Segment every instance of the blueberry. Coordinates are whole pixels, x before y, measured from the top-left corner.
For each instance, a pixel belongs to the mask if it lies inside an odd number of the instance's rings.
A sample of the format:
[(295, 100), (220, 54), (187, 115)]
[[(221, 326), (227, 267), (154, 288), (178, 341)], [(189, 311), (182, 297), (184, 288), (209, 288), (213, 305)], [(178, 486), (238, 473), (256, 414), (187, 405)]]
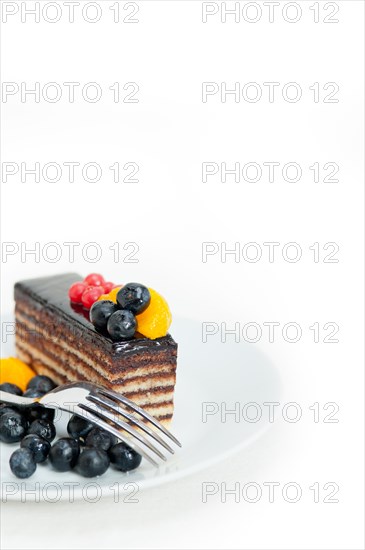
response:
[(46, 407), (38, 403), (34, 403), (34, 404), (30, 406), (25, 409), (25, 413), (29, 422), (31, 422), (37, 419), (47, 420), (49, 422), (53, 422), (55, 415), (55, 410)]
[(23, 397), (33, 398), (37, 398), (41, 397), (45, 395), (45, 393), (35, 388), (29, 388), (24, 392)]
[(108, 432), (102, 429), (98, 428), (93, 428), (88, 434), (85, 442), (87, 447), (95, 447), (107, 451), (111, 447), (116, 444), (117, 438)]
[(58, 471), (62, 472), (70, 470), (74, 467), (77, 461), (80, 451), (80, 447), (78, 442), (76, 439), (64, 437), (57, 440), (51, 448), (49, 455), (49, 459), (53, 467)]
[(56, 384), (48, 376), (42, 375), (38, 375), (31, 378), (27, 385), (27, 390), (30, 389), (35, 389), (44, 394), (47, 393), (56, 387)]
[(85, 440), (88, 434), (95, 426), (84, 418), (76, 415), (73, 415), (70, 419), (68, 423), (67, 428), (68, 434), (72, 437), (77, 439), (80, 438), (83, 440)]
[(12, 405), (9, 405), (5, 403), (0, 403), (0, 418), (3, 414), (10, 413), (16, 413), (21, 415), (22, 414), (20, 410), (16, 407)]
[(17, 385), (10, 383), (4, 383), (0, 385), (0, 391), (3, 391), (12, 394), (20, 396), (24, 393), (22, 391)]
[(142, 456), (140, 455), (125, 443), (121, 442), (115, 445), (109, 450), (109, 454), (111, 462), (118, 470), (125, 472), (133, 470), (137, 468), (140, 464), (142, 460)]
[(109, 466), (110, 462), (109, 456), (104, 450), (98, 449), (94, 447), (87, 447), (79, 456), (77, 463), (77, 469), (80, 474), (85, 477), (93, 477), (101, 475), (105, 473)]
[(29, 434), (35, 434), (42, 437), (50, 442), (55, 438), (56, 434), (56, 429), (53, 423), (46, 420), (36, 419), (31, 424), (28, 431)]
[(125, 310), (119, 310), (112, 314), (108, 321), (107, 325), (107, 329), (109, 334), (114, 341), (118, 341), (131, 338), (134, 336), (137, 326), (137, 322), (132, 312)]
[(15, 476), (22, 479), (30, 477), (35, 471), (37, 467), (34, 457), (33, 453), (29, 449), (25, 448), (20, 448), (13, 452), (10, 458), (9, 462), (11, 470)]
[(90, 320), (97, 330), (106, 330), (108, 320), (113, 313), (118, 310), (118, 306), (113, 302), (109, 300), (102, 300), (94, 302), (90, 310)]
[(50, 442), (38, 435), (34, 434), (29, 434), (22, 439), (20, 444), (21, 448), (27, 448), (33, 453), (35, 462), (38, 463), (44, 462), (47, 459), (51, 446)]
[(150, 293), (147, 287), (141, 284), (132, 282), (125, 285), (118, 291), (117, 296), (117, 302), (122, 309), (128, 310), (135, 314), (140, 314), (149, 306), (151, 298)]
[(6, 443), (11, 443), (20, 441), (26, 434), (28, 423), (25, 417), (18, 412), (14, 411), (12, 412), (8, 412), (4, 414), (0, 417), (0, 440)]

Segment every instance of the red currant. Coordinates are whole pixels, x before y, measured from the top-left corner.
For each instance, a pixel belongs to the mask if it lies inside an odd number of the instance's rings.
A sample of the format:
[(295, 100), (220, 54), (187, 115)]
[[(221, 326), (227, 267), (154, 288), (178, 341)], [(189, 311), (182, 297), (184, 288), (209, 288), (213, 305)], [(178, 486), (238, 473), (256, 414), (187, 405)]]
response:
[(94, 302), (96, 302), (98, 299), (104, 292), (103, 288), (99, 286), (87, 286), (82, 295), (81, 301), (83, 305), (86, 309), (90, 309)]
[(69, 297), (72, 302), (80, 304), (82, 296), (87, 286), (84, 282), (77, 282), (73, 284), (72, 284), (68, 292)]
[(102, 286), (103, 286), (104, 290), (104, 291), (106, 294), (110, 292), (115, 285), (111, 282), (104, 282)]
[(95, 286), (103, 286), (104, 282), (105, 282), (103, 276), (99, 274), (95, 273), (92, 273), (85, 277), (84, 282), (86, 285)]

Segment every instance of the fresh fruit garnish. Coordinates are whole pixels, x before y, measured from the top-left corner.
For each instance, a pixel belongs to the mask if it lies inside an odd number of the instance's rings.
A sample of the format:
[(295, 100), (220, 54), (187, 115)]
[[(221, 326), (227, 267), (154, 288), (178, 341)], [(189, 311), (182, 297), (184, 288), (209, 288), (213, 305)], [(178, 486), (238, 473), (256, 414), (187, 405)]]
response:
[(117, 298), (116, 298), (119, 291), (122, 287), (122, 285), (119, 285), (119, 286), (112, 287), (114, 288), (107, 294), (104, 294), (99, 297), (98, 300), (109, 300), (115, 302), (113, 303), (117, 303)]
[(89, 286), (103, 286), (104, 282), (105, 282), (104, 277), (100, 274), (94, 273), (92, 273), (90, 274), (84, 278), (84, 283)]
[(82, 296), (88, 285), (83, 282), (80, 281), (80, 282), (73, 283), (69, 289), (68, 293), (70, 300), (74, 303), (80, 304), (82, 303), (81, 298), (82, 300)]
[(133, 283), (128, 283), (121, 288), (117, 294), (117, 302), (119, 306), (123, 309), (129, 310), (134, 314), (139, 314), (143, 312), (149, 306), (151, 298), (150, 293), (147, 287), (141, 284), (131, 282)]
[(87, 447), (95, 447), (107, 451), (114, 445), (117, 443), (117, 438), (108, 432), (100, 428), (95, 427), (88, 434), (85, 442)]
[(104, 282), (102, 286), (103, 286), (104, 290), (104, 291), (106, 294), (110, 292), (115, 286), (114, 283), (110, 282)]
[(109, 319), (107, 325), (107, 330), (110, 336), (114, 341), (118, 341), (131, 338), (134, 336), (137, 326), (136, 318), (131, 311), (125, 310), (120, 309), (113, 313)]
[(33, 454), (29, 449), (25, 448), (20, 448), (13, 452), (10, 458), (9, 462), (12, 473), (17, 477), (23, 479), (30, 477), (36, 470), (37, 466)]
[(26, 434), (28, 423), (25, 417), (19, 412), (13, 411), (15, 412), (8, 412), (0, 416), (0, 440), (6, 443), (12, 443), (20, 441)]
[(50, 442), (38, 435), (34, 434), (29, 434), (22, 439), (21, 444), (21, 448), (26, 448), (30, 450), (33, 454), (35, 462), (38, 463), (44, 462), (47, 459), (51, 446)]
[(137, 314), (138, 332), (151, 339), (155, 339), (161, 337), (166, 336), (167, 333), (172, 321), (171, 313), (168, 305), (165, 299), (153, 289), (149, 288), (151, 299), (150, 304), (145, 311), (138, 315)]
[(137, 453), (130, 447), (126, 443), (120, 442), (113, 446), (109, 451), (109, 455), (111, 463), (114, 464), (115, 468), (124, 472), (133, 470), (139, 466), (143, 457)]
[(32, 398), (39, 398), (46, 394), (44, 394), (44, 392), (34, 388), (29, 388), (24, 392), (23, 397)]
[(104, 332), (108, 332), (111, 338), (115, 341), (128, 339), (134, 336), (136, 329), (136, 320), (132, 312), (128, 310), (119, 309), (119, 305), (110, 300), (99, 300), (93, 304), (90, 311), (90, 320), (97, 330)]
[(50, 442), (54, 439), (56, 435), (56, 431), (55, 427), (53, 423), (46, 420), (36, 419), (31, 424), (28, 431), (28, 434), (35, 434), (45, 439)]
[(94, 302), (96, 302), (100, 296), (104, 293), (104, 290), (99, 286), (88, 286), (85, 290), (82, 295), (81, 301), (83, 305), (86, 309), (90, 309)]
[(4, 403), (0, 403), (0, 417), (5, 414), (8, 413), (16, 413), (21, 414), (19, 409), (15, 408), (17, 407), (15, 406), (8, 405)]
[[(128, 283), (124, 285), (115, 285), (109, 281), (105, 281), (101, 274), (93, 273), (87, 276), (82, 283), (75, 283), (70, 289), (69, 293), (73, 300), (80, 300), (85, 309), (90, 309), (97, 302), (103, 303), (112, 302), (122, 311), (129, 311), (137, 317), (138, 332), (147, 338), (154, 339), (166, 336), (172, 320), (170, 309), (165, 299), (158, 292), (139, 283)], [(120, 314), (116, 317), (112, 317), (117, 313), (110, 304), (97, 307), (90, 315), (90, 319), (97, 330), (103, 331), (107, 330), (114, 341), (132, 338), (137, 328), (134, 318)], [(83, 291), (80, 299), (81, 285), (88, 285)], [(110, 321), (110, 331), (107, 325)]]
[(49, 455), (49, 460), (51, 463), (55, 470), (62, 472), (68, 471), (72, 469), (76, 464), (80, 451), (80, 447), (79, 443), (76, 439), (64, 437), (57, 440), (51, 448)]
[(94, 425), (86, 420), (86, 419), (76, 415), (73, 415), (70, 419), (67, 426), (67, 431), (70, 436), (77, 439), (80, 438), (84, 440), (89, 432), (93, 429)]
[(77, 463), (77, 470), (82, 476), (87, 477), (93, 477), (101, 475), (105, 473), (109, 466), (110, 462), (109, 456), (104, 450), (93, 447), (88, 447), (79, 455)]
[(23, 393), (21, 389), (16, 385), (11, 383), (4, 383), (0, 385), (0, 391), (2, 391), (15, 395), (21, 396)]
[[(98, 300), (100, 296), (105, 295), (112, 291), (115, 286), (113, 282), (105, 281), (103, 275), (96, 273), (91, 273), (85, 277), (83, 281), (79, 281), (72, 284), (69, 289), (68, 294), (71, 301), (76, 304), (82, 304), (86, 309), (90, 309), (93, 303)], [(98, 289), (96, 290), (90, 290), (92, 289)]]
[(17, 386), (23, 391), (26, 389), (27, 384), (31, 378), (35, 376), (35, 372), (25, 363), (19, 359), (12, 357), (0, 359), (0, 384), (7, 383), (15, 384)]
[(25, 413), (27, 418), (30, 423), (37, 419), (46, 420), (53, 423), (55, 415), (55, 410), (46, 407), (38, 403), (34, 403), (34, 404), (26, 408)]
[(106, 330), (108, 321), (110, 317), (114, 312), (118, 310), (117, 305), (113, 302), (109, 300), (105, 300), (99, 301), (98, 299), (92, 306), (90, 310), (90, 320), (97, 330)]
[(38, 391), (43, 393), (47, 393), (52, 390), (56, 387), (56, 384), (48, 376), (42, 375), (36, 375), (28, 382), (27, 386), (27, 390), (29, 389), (33, 389), (38, 390)]

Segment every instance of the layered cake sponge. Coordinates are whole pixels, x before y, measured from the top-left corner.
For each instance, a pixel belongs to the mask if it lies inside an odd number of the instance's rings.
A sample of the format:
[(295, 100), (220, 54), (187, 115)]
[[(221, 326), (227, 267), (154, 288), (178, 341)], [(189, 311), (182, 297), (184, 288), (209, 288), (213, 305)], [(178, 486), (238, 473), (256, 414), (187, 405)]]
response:
[[(176, 379), (177, 345), (170, 334), (160, 335), (167, 332), (169, 311), (164, 305), (163, 298), (152, 290), (134, 283), (125, 286), (123, 293), (119, 293), (120, 287), (106, 295), (95, 291), (92, 299), (88, 298), (90, 313), (83, 304), (71, 302), (69, 295), (70, 287), (76, 290), (81, 278), (76, 272), (18, 282), (15, 286), (16, 347), (18, 357), (29, 365), (39, 374), (49, 375), (57, 384), (86, 380), (112, 389), (122, 394), (144, 408), (161, 422), (168, 426), (173, 414), (173, 398)], [(139, 332), (138, 318), (144, 333)], [(93, 287), (88, 285), (87, 289), (90, 295)]]

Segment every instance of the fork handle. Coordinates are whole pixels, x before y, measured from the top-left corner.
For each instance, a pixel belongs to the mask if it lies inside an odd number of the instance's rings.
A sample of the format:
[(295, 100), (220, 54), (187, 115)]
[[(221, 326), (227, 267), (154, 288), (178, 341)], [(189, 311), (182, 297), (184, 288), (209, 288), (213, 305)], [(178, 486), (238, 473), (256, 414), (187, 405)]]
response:
[(3, 391), (0, 390), (0, 402), (3, 402), (8, 404), (17, 405), (28, 406), (38, 402), (38, 398), (28, 398), (11, 394), (7, 392)]

